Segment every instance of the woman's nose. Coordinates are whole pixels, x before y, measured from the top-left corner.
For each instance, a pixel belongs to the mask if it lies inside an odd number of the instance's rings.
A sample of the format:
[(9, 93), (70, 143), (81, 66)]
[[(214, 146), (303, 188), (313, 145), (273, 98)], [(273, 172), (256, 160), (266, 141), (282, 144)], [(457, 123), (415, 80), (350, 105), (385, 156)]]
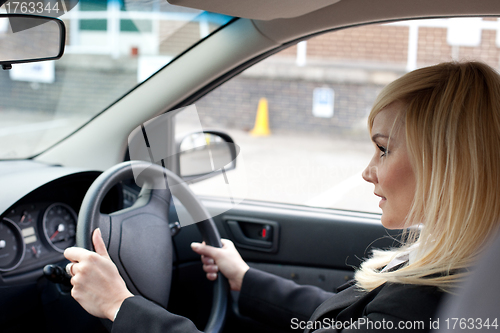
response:
[(362, 176), (365, 181), (375, 184), (377, 181), (377, 171), (375, 166), (374, 166), (370, 163), (365, 169), (362, 173)]

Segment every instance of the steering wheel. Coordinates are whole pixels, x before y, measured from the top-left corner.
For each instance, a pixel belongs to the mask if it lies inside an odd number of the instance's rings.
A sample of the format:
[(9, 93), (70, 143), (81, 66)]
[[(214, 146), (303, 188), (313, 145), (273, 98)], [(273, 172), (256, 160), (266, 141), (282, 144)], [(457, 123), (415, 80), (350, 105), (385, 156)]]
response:
[[(76, 233), (76, 245), (93, 251), (92, 232), (99, 227), (110, 256), (130, 290), (133, 294), (142, 296), (166, 308), (168, 303), (172, 272), (172, 241), (168, 217), (171, 195), (170, 187), (175, 189), (174, 195), (187, 209), (192, 218), (196, 221), (204, 241), (208, 244), (217, 247), (222, 247), (218, 231), (213, 221), (204, 207), (185, 183), (174, 173), (155, 164), (137, 161), (120, 163), (102, 173), (91, 185), (85, 196), (80, 209)], [(136, 183), (143, 186), (139, 197), (133, 206), (110, 214), (100, 213), (100, 206), (107, 192), (120, 181), (131, 179), (136, 171)], [(226, 279), (220, 273), (214, 285), (214, 293), (211, 311), (205, 332), (215, 333), (221, 331), (225, 320), (229, 287)]]

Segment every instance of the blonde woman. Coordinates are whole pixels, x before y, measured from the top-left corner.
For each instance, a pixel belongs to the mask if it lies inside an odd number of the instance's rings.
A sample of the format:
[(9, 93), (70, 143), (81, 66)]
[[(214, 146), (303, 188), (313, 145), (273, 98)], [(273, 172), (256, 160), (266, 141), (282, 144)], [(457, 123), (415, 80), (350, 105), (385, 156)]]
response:
[[(223, 240), (223, 249), (218, 249), (193, 242), (192, 249), (202, 256), (203, 268), (209, 280), (215, 280), (219, 271), (228, 278), (232, 290), (240, 291), (239, 305), (241, 313), (286, 329), (301, 329), (306, 331), (342, 330), (373, 331), (394, 330), (429, 331), (436, 316), (436, 310), (443, 295), (453, 290), (468, 273), (468, 269), (483, 249), (490, 235), (498, 229), (500, 212), (500, 76), (487, 65), (476, 62), (440, 64), (410, 72), (387, 86), (379, 95), (369, 116), (369, 131), (376, 150), (362, 177), (374, 185), (374, 193), (381, 198), (382, 224), (389, 229), (403, 229), (403, 243), (401, 247), (386, 251), (376, 251), (356, 272), (354, 281), (337, 294), (328, 293), (318, 288), (298, 285), (290, 281), (250, 268), (242, 259), (230, 241)], [(73, 287), (73, 291), (81, 305), (93, 314), (115, 320), (113, 332), (153, 332), (168, 331), (181, 324), (186, 332), (186, 322), (181, 320), (171, 321), (172, 315), (128, 291), (109, 258), (98, 232), (94, 234), (95, 249), (103, 257), (99, 265), (108, 269), (109, 274), (100, 281), (85, 280), (83, 275)], [(65, 252), (66, 257), (75, 262), (85, 260), (85, 250), (73, 248)], [(112, 296), (107, 286), (113, 286)]]

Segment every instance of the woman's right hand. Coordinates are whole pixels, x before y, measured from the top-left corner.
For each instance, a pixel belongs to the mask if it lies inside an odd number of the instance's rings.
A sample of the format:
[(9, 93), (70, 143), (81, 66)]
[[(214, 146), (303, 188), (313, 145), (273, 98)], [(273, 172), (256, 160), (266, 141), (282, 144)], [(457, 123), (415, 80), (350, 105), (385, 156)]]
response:
[(231, 241), (226, 239), (221, 239), (223, 246), (222, 248), (213, 247), (205, 244), (205, 242), (201, 243), (193, 242), (191, 245), (193, 251), (201, 255), (201, 259), (203, 264), (203, 269), (207, 274), (207, 279), (214, 281), (217, 277), (217, 272), (219, 271), (228, 279), (231, 289), (235, 291), (240, 291), (244, 275), (248, 271), (249, 267), (242, 258)]

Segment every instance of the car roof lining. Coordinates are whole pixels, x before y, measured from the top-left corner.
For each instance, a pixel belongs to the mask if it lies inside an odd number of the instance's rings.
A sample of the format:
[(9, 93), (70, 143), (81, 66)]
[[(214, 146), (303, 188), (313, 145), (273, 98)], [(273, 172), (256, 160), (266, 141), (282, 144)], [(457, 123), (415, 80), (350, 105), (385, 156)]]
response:
[(254, 0), (250, 1), (242, 0), (214, 0), (210, 1), (202, 0), (167, 0), (170, 4), (203, 10), (237, 17), (262, 20), (270, 20), (280, 18), (291, 18), (300, 16), (316, 10), (318, 10), (336, 3), (341, 0), (312, 0), (308, 1), (298, 0)]

